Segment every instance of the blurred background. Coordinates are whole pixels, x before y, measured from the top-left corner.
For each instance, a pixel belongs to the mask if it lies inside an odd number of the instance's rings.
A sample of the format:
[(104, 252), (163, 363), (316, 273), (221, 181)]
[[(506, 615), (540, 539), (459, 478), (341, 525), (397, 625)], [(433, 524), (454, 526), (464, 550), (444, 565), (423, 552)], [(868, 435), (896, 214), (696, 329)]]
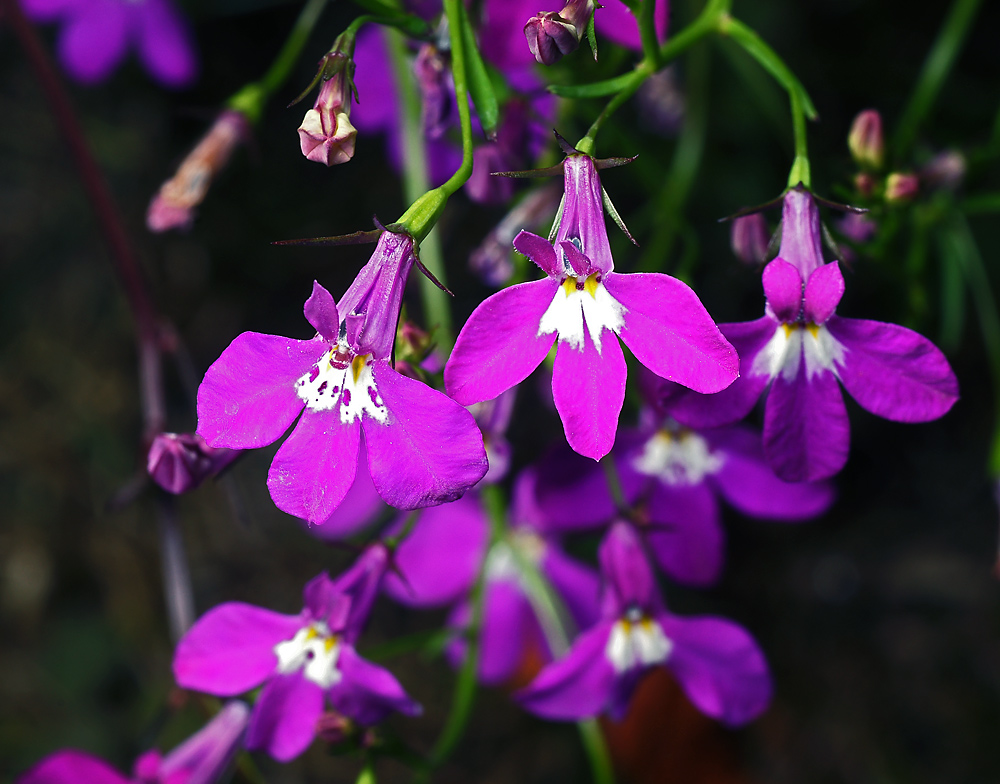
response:
[[(625, 723), (606, 726), (622, 779), (643, 782), (985, 782), (1000, 774), (1000, 599), (995, 574), (998, 513), (987, 463), (998, 399), (972, 299), (951, 284), (961, 263), (933, 220), (971, 195), (1000, 191), (1000, 160), (991, 141), (1000, 100), (996, 44), (1000, 7), (985, 2), (955, 68), (901, 170), (914, 171), (942, 150), (960, 150), (969, 162), (964, 179), (951, 190), (921, 193), (913, 203), (873, 212), (884, 232), (853, 252), (841, 314), (908, 324), (944, 346), (960, 380), (962, 400), (941, 422), (906, 427), (875, 418), (850, 403), (853, 453), (837, 482), (840, 499), (825, 517), (799, 526), (755, 523), (727, 513), (728, 564), (720, 585), (706, 592), (665, 587), (674, 611), (731, 616), (755, 633), (773, 668), (777, 691), (771, 710), (746, 730), (726, 732), (696, 714), (664, 674), (648, 679)], [(202, 705), (173, 690), (152, 489), (118, 512), (108, 505), (144, 466), (133, 323), (66, 144), (15, 38), (0, 16), (0, 592), (0, 780), (5, 782), (57, 747), (81, 747), (126, 770), (140, 750), (170, 747), (203, 721)], [(371, 250), (276, 248), (271, 241), (368, 229), (373, 215), (390, 222), (406, 207), (380, 137), (361, 134), (353, 162), (330, 169), (302, 158), (296, 131), (306, 107), (282, 108), (311, 80), (315, 62), (357, 11), (344, 0), (332, 2), (292, 77), (272, 102), (248, 145), (215, 183), (190, 232), (153, 236), (143, 224), (147, 202), (209, 125), (221, 102), (266, 69), (299, 11), (297, 3), (266, 0), (205, 0), (182, 4), (192, 21), (202, 64), (193, 88), (171, 93), (154, 84), (133, 60), (96, 88), (67, 83), (96, 157), (108, 178), (162, 314), (175, 324), (199, 373), (243, 330), (309, 337), (300, 309), (315, 278), (339, 296)], [(639, 164), (608, 172), (602, 180), (641, 248), (612, 231), (618, 269), (655, 268), (687, 277), (717, 321), (757, 319), (761, 304), (759, 270), (736, 261), (720, 217), (780, 195), (792, 159), (786, 98), (750, 59), (726, 43), (708, 42), (680, 59), (674, 77), (690, 118), (704, 115), (703, 155), (681, 148), (692, 170), (680, 191), (672, 168), (680, 131), (651, 121), (648, 105), (633, 99), (601, 133), (599, 154), (641, 156)], [(733, 11), (774, 47), (809, 89), (821, 119), (809, 128), (814, 189), (836, 202), (855, 199), (846, 135), (856, 112), (877, 107), (892, 130), (947, 11), (894, 0), (737, 1)], [(275, 510), (264, 485), (273, 448), (247, 455), (229, 472), (228, 489), (213, 481), (178, 502), (199, 612), (230, 599), (297, 613), (302, 585), (319, 571), (343, 569), (353, 554), (314, 540), (298, 521)], [(585, 781), (589, 775), (575, 729), (536, 721), (512, 705), (503, 691), (486, 689), (461, 747), (436, 780), (507, 782)], [(459, 194), (449, 206), (440, 231), (458, 325), (490, 291), (467, 270), (468, 256), (506, 210), (480, 207)], [(426, 713), (391, 725), (415, 749), (433, 744), (450, 702), (452, 674), (442, 659), (411, 654), (387, 662)], [(354, 782), (360, 763), (316, 745), (291, 766), (259, 761), (268, 782)], [(558, 424), (530, 383), (510, 429), (517, 465), (524, 465), (560, 434)], [(441, 625), (444, 614), (407, 612), (385, 601), (377, 605), (367, 644)], [(596, 66), (583, 50), (557, 66), (554, 81), (579, 82), (623, 72), (633, 55), (606, 45)], [(968, 223), (992, 281), (1000, 248), (1000, 224), (989, 211), (968, 212)], [(177, 371), (168, 362), (169, 429), (190, 432), (196, 424)], [(563, 109), (559, 131), (578, 139), (603, 103), (582, 100)], [(672, 10), (671, 29), (678, 30), (701, 4), (680, 0)], [(402, 765), (379, 765), (380, 781), (409, 780)], [(48, 26), (40, 31), (51, 52), (56, 33)]]

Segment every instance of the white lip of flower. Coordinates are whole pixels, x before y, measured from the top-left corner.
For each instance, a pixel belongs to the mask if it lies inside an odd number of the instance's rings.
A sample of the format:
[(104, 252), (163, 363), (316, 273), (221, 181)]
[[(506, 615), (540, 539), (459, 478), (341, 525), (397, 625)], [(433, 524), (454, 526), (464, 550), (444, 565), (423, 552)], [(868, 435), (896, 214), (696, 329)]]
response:
[(785, 381), (793, 381), (797, 374), (804, 355), (806, 365), (806, 377), (809, 382), (822, 371), (829, 371), (838, 374), (837, 365), (842, 364), (846, 348), (832, 336), (825, 325), (810, 323), (782, 323), (754, 361), (750, 372), (755, 375), (765, 375), (773, 379), (780, 373)]
[(617, 335), (624, 325), (624, 316), (627, 311), (618, 301), (613, 298), (601, 281), (601, 273), (597, 272), (583, 278), (569, 274), (563, 279), (546, 311), (541, 318), (537, 335), (557, 333), (559, 340), (569, 343), (574, 349), (584, 350), (584, 322), (595, 347), (600, 355), (602, 334), (605, 327)]
[(659, 623), (637, 609), (631, 609), (625, 616), (614, 623), (605, 650), (605, 654), (617, 673), (621, 674), (639, 666), (650, 666), (664, 663), (669, 657), (673, 647), (672, 643), (665, 635)]
[(341, 424), (349, 424), (364, 414), (383, 424), (387, 421), (388, 413), (384, 403), (378, 393), (369, 360), (371, 355), (356, 356), (341, 346), (335, 346), (322, 356), (316, 366), (296, 381), (296, 392), (311, 411), (325, 411), (338, 408)]
[(298, 631), (292, 639), (277, 644), (273, 649), (279, 661), (278, 668), (279, 674), (289, 674), (302, 669), (304, 677), (325, 689), (334, 685), (341, 680), (342, 674), (336, 667), (341, 647), (336, 636), (331, 633), (327, 625), (319, 620)]
[(711, 451), (706, 440), (696, 433), (685, 431), (675, 433), (665, 430), (661, 430), (646, 441), (642, 453), (633, 461), (633, 467), (643, 474), (656, 477), (665, 483), (671, 485), (695, 485), (701, 483), (707, 475), (716, 474), (725, 462), (725, 456)]

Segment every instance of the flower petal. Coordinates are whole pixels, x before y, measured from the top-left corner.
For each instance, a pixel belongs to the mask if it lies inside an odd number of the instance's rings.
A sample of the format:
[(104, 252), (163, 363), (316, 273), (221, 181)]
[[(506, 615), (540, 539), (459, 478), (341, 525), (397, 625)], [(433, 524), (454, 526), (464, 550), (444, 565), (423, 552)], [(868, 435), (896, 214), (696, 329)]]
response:
[(756, 367), (758, 357), (781, 326), (769, 315), (755, 321), (723, 324), (719, 328), (739, 354), (741, 375), (729, 387), (715, 394), (705, 395), (689, 392), (679, 395), (669, 403), (670, 414), (681, 423), (696, 428), (713, 427), (738, 421), (750, 413), (771, 379), (768, 368)]
[(519, 284), (502, 290), (488, 298), (479, 305), (462, 328), (444, 371), (445, 386), (449, 395), (462, 405), (469, 405), (498, 397), (503, 392), (524, 380), (545, 358), (555, 338), (555, 333), (540, 334), (541, 319), (551, 303), (559, 285), (556, 280), (547, 279)]
[[(620, 0), (604, 0), (598, 9), (594, 17), (597, 34), (614, 42), (637, 51), (641, 50), (638, 21), (630, 9)], [(665, 40), (668, 26), (668, 15), (670, 4), (668, 0), (653, 0), (656, 4), (654, 15), (657, 37), (661, 42)]]
[(724, 455), (724, 463), (711, 479), (728, 503), (744, 514), (752, 517), (783, 522), (795, 522), (807, 520), (825, 512), (835, 500), (835, 489), (830, 482), (811, 482), (787, 483), (778, 478), (765, 459), (760, 434), (745, 427), (734, 427), (703, 433), (714, 449)]
[(762, 278), (764, 293), (769, 307), (777, 319), (782, 322), (796, 321), (802, 312), (803, 302), (803, 279), (798, 269), (790, 263), (780, 258), (776, 258), (765, 267)]
[(674, 675), (689, 698), (700, 711), (731, 726), (747, 723), (765, 710), (772, 696), (771, 680), (765, 658), (750, 634), (741, 627), (724, 619), (708, 617), (685, 619), (664, 614), (658, 618), (665, 635), (674, 644), (666, 665)]
[(598, 555), (604, 590), (601, 600), (601, 613), (604, 618), (619, 617), (636, 607), (646, 612), (661, 608), (662, 602), (656, 578), (636, 529), (632, 524), (622, 521), (617, 521), (611, 525), (599, 547)]
[(410, 698), (398, 681), (389, 671), (364, 659), (350, 646), (343, 646), (338, 661), (338, 666), (343, 676), (340, 682), (331, 687), (328, 693), (332, 704), (340, 712), (363, 725), (374, 725), (393, 712), (399, 712), (410, 716), (419, 715), (422, 710), (420, 705)]
[[(401, 604), (418, 607), (439, 606), (455, 602), (471, 589), (486, 551), (489, 535), (489, 524), (477, 498), (467, 495), (457, 501), (424, 510), (408, 536), (399, 544), (394, 556), (395, 570), (386, 575), (383, 586), (386, 593)], [(403, 528), (407, 515), (402, 515), (386, 534), (394, 537)]]
[(185, 22), (174, 6), (165, 0), (145, 0), (133, 7), (133, 29), (136, 34), (140, 58), (151, 75), (167, 87), (182, 87), (193, 81), (197, 72), (197, 60), (190, 33)]
[(312, 292), (304, 305), (304, 314), (307, 320), (327, 342), (333, 343), (338, 340), (340, 320), (337, 307), (333, 297), (328, 290), (314, 280)]
[(838, 374), (846, 389), (862, 407), (874, 414), (898, 422), (923, 422), (942, 417), (958, 399), (959, 393), (957, 380), (942, 352), (927, 339), (913, 331), (897, 325), (873, 321), (833, 317), (827, 323), (827, 329), (846, 349), (838, 365)]
[(806, 320), (818, 324), (824, 324), (834, 313), (843, 295), (845, 287), (843, 276), (837, 261), (819, 267), (811, 274), (805, 286), (804, 305), (804, 313)]
[(327, 348), (326, 344), (315, 340), (305, 341), (251, 332), (246, 332), (237, 337), (207, 371), (198, 391), (198, 432), (211, 446), (244, 449), (264, 446), (277, 440), (293, 422), (304, 405), (295, 388), (295, 382), (313, 366)]
[(643, 528), (653, 556), (665, 574), (680, 583), (693, 586), (708, 586), (717, 581), (722, 569), (724, 557), (724, 533), (721, 525), (718, 504), (707, 482), (691, 485), (671, 485), (656, 481), (649, 499), (648, 510), (654, 523)]
[[(481, 632), (478, 672), (481, 682), (488, 685), (498, 685), (510, 679), (515, 673), (532, 640), (539, 641), (543, 639), (536, 617), (527, 598), (515, 581), (507, 579), (494, 579), (487, 583)], [(548, 649), (542, 641), (541, 652), (547, 653)]]
[(803, 356), (794, 376), (787, 379), (782, 372), (775, 378), (766, 402), (764, 426), (764, 452), (768, 462), (779, 478), (789, 482), (815, 481), (834, 475), (845, 465), (849, 449), (849, 421), (837, 379), (831, 371), (819, 370), (809, 379)]
[(595, 347), (588, 330), (584, 330), (584, 343), (581, 349), (574, 348), (568, 341), (559, 341), (554, 365), (552, 384), (554, 403), (562, 421), (568, 444), (579, 454), (598, 460), (611, 451), (614, 444), (620, 414), (624, 400), (627, 369), (623, 353), (616, 336), (608, 330), (603, 330), (600, 353)]
[(346, 424), (342, 423), (337, 409), (325, 411), (305, 411), (292, 433), (280, 447), (270, 466), (267, 483), (273, 501), (279, 509), (314, 524), (321, 524), (330, 517), (343, 500), (354, 481), (358, 466), (360, 423), (356, 420)]
[(358, 469), (355, 474), (354, 480), (340, 504), (325, 521), (309, 526), (309, 533), (319, 538), (330, 541), (343, 540), (363, 530), (374, 523), (379, 513), (385, 506), (375, 487), (368, 470), (367, 451), (364, 439), (362, 437), (357, 460)]
[(279, 762), (287, 762), (304, 752), (311, 744), (315, 736), (317, 723), (323, 711), (323, 692), (320, 686), (304, 678), (300, 671), (289, 675), (280, 675), (273, 678), (265, 685), (253, 709), (246, 738), (246, 748), (253, 750), (264, 750)]
[(275, 671), (279, 662), (273, 648), (279, 643), (293, 638), (303, 624), (300, 617), (281, 614), (245, 603), (231, 602), (214, 607), (201, 617), (177, 644), (173, 664), (174, 677), (180, 687), (222, 696), (237, 695), (257, 686)]
[(546, 666), (528, 687), (515, 693), (514, 698), (528, 711), (544, 718), (556, 720), (575, 720), (596, 716), (607, 707), (613, 695), (616, 680), (615, 671), (605, 652), (612, 626), (612, 622), (603, 622), (580, 635), (564, 658)]
[(546, 239), (525, 230), (521, 230), (512, 242), (515, 250), (528, 258), (550, 277), (558, 279), (566, 275), (562, 264), (558, 259), (554, 248)]
[(639, 361), (659, 376), (674, 381), (701, 393), (715, 393), (727, 387), (739, 376), (739, 359), (736, 352), (720, 331), (695, 293), (685, 283), (666, 275), (651, 273), (606, 275), (603, 281), (609, 292), (626, 310), (620, 336)]
[(562, 598), (574, 620), (579, 628), (588, 628), (598, 621), (599, 613), (600, 578), (596, 571), (566, 554), (555, 542), (548, 539), (540, 565), (542, 571)]
[(17, 784), (131, 784), (131, 781), (102, 760), (84, 752), (71, 749), (65, 749), (53, 753), (42, 760), (17, 779)]
[(94, 2), (77, 6), (62, 28), (58, 44), (61, 61), (68, 72), (79, 81), (88, 84), (101, 81), (108, 77), (125, 55), (128, 43), (128, 5), (116, 2)]
[(401, 509), (411, 509), (435, 505), (455, 500), (484, 476), (488, 467), (482, 436), (471, 414), (454, 401), (423, 383), (400, 375), (385, 362), (375, 362), (372, 371), (380, 395), (389, 413), (389, 421), (383, 425), (366, 417), (363, 423), (369, 454), (369, 468), (377, 490), (387, 503)]

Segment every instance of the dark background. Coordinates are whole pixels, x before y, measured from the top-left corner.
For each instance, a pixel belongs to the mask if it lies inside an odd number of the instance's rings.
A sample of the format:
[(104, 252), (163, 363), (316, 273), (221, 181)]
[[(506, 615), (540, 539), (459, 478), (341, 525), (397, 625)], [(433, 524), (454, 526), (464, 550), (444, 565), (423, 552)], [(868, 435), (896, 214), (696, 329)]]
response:
[[(773, 667), (777, 695), (767, 715), (739, 734), (716, 731), (693, 715), (662, 678), (614, 744), (621, 766), (643, 781), (879, 782), (988, 782), (1000, 776), (1000, 615), (994, 576), (998, 515), (985, 465), (996, 401), (975, 319), (970, 314), (952, 359), (964, 396), (947, 417), (931, 425), (905, 426), (878, 420), (850, 404), (853, 446), (835, 507), (821, 520), (797, 526), (767, 525), (728, 515), (728, 566), (720, 586), (704, 593), (667, 589), (674, 610), (728, 615), (754, 631)], [(13, 35), (0, 18), (0, 761), (2, 781), (59, 747), (85, 748), (127, 771), (137, 753), (155, 744), (167, 749), (200, 723), (199, 706), (172, 692), (170, 643), (163, 610), (154, 506), (149, 492), (123, 511), (108, 513), (107, 503), (144, 463), (132, 322), (65, 144)], [(215, 183), (191, 233), (152, 236), (143, 228), (146, 203), (205, 128), (219, 103), (266, 68), (298, 11), (295, 3), (214, 0), (187, 5), (195, 25), (203, 72), (195, 88), (175, 94), (160, 89), (131, 61), (99, 88), (68, 87), (122, 211), (161, 310), (178, 328), (199, 371), (244, 329), (307, 337), (301, 306), (315, 277), (339, 296), (369, 251), (270, 247), (272, 240), (368, 229), (373, 213), (392, 221), (405, 207), (379, 138), (361, 135), (353, 162), (329, 170), (300, 156), (296, 131), (305, 107), (281, 108), (311, 77), (312, 64), (354, 12), (346, 2), (333, 3), (290, 82), (271, 103), (253, 142)], [(944, 7), (854, 0), (777, 0), (767, 3), (737, 2), (733, 11), (773, 45), (809, 89), (822, 119), (809, 130), (815, 189), (834, 198), (855, 173), (844, 142), (854, 113), (877, 106), (892, 129), (945, 12)], [(758, 274), (734, 261), (719, 217), (778, 196), (785, 183), (792, 151), (783, 95), (774, 88), (761, 103), (733, 67), (758, 67), (711, 44), (706, 153), (683, 215), (697, 246), (678, 242), (660, 263), (669, 273), (690, 249), (690, 280), (718, 321), (756, 319), (761, 303)], [(274, 510), (263, 481), (274, 448), (246, 456), (229, 475), (249, 522), (236, 521), (226, 492), (214, 482), (179, 501), (199, 611), (234, 598), (297, 613), (302, 584), (322, 569), (340, 570), (351, 556), (314, 541), (295, 520)], [(486, 690), (466, 738), (441, 781), (532, 782), (586, 780), (585, 762), (573, 728), (543, 724), (519, 712), (500, 691)], [(943, 148), (969, 149), (987, 142), (999, 104), (996, 41), (1000, 10), (987, 2), (920, 138), (911, 167)], [(676, 142), (644, 129), (630, 103), (599, 138), (602, 155), (641, 154), (641, 165), (609, 172), (603, 182), (641, 245), (664, 219), (655, 201)], [(878, 259), (862, 255), (852, 267), (841, 314), (907, 323), (938, 339), (938, 263), (934, 255), (924, 280), (932, 305), (921, 315), (908, 308), (905, 233)], [(442, 222), (444, 247), (458, 324), (489, 291), (467, 273), (464, 260), (504, 210), (473, 205), (459, 196)], [(389, 664), (425, 709), (424, 717), (391, 725), (417, 749), (429, 749), (447, 711), (452, 680), (447, 664), (412, 654)], [(333, 756), (319, 744), (286, 769), (261, 760), (268, 781), (354, 781), (357, 759)], [(530, 394), (521, 396), (512, 435), (519, 464), (538, 453), (558, 430), (549, 411)], [(383, 602), (365, 639), (371, 644), (440, 623), (441, 615), (409, 613)], [(609, 47), (597, 71), (580, 52), (557, 72), (564, 83), (623, 71), (629, 60)], [(170, 429), (191, 430), (196, 422), (170, 365)], [(995, 219), (979, 217), (972, 224), (986, 263), (993, 266), (1000, 238)], [(602, 104), (582, 101), (560, 123), (564, 136), (577, 138)], [(997, 189), (997, 166), (987, 160), (965, 183), (968, 193)], [(632, 269), (640, 255), (615, 236), (617, 266)], [(380, 780), (405, 780), (405, 770), (390, 761), (379, 766)], [(681, 3), (671, 22), (677, 30), (692, 9)]]

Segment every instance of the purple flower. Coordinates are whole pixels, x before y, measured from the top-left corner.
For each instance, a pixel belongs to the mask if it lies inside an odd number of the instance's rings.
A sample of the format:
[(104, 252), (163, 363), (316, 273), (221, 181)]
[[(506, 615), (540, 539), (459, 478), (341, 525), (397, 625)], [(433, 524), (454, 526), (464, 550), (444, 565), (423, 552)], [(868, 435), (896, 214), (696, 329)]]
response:
[(132, 778), (125, 777), (101, 760), (84, 752), (68, 749), (53, 753), (16, 780), (18, 784), (210, 784), (220, 780), (242, 743), (250, 712), (246, 704), (239, 701), (231, 701), (225, 705), (205, 727), (164, 756), (155, 750), (150, 750), (139, 757), (135, 764)]
[(27, 15), (40, 22), (59, 22), (62, 26), (58, 43), (59, 56), (67, 72), (80, 82), (90, 84), (105, 80), (122, 60), (129, 49), (135, 49), (146, 70), (160, 83), (171, 88), (183, 87), (193, 81), (197, 70), (196, 57), (190, 35), (185, 22), (170, 0), (20, 0)]
[(559, 12), (545, 11), (531, 17), (524, 25), (524, 32), (529, 49), (538, 63), (552, 65), (564, 56), (576, 50), (595, 11), (595, 0), (570, 0)]
[(446, 388), (456, 401), (468, 405), (493, 398), (525, 379), (540, 364), (558, 338), (552, 384), (555, 406), (562, 420), (568, 442), (578, 453), (597, 459), (611, 451), (625, 394), (626, 367), (619, 336), (640, 362), (655, 373), (704, 393), (725, 389), (738, 375), (736, 353), (719, 331), (695, 293), (683, 283), (667, 275), (647, 273), (624, 275), (615, 272), (603, 216), (602, 191), (594, 161), (588, 156), (574, 153), (564, 160), (565, 199), (555, 247), (542, 238), (522, 230), (513, 245), (546, 272), (546, 278), (504, 289), (481, 303), (463, 327), (444, 372)]
[(366, 550), (353, 567), (334, 581), (321, 573), (304, 588), (304, 609), (297, 615), (285, 615), (248, 604), (233, 602), (219, 605), (200, 618), (178, 644), (174, 660), (174, 675), (179, 686), (221, 696), (236, 695), (264, 685), (251, 714), (246, 747), (264, 750), (276, 759), (285, 762), (301, 754), (312, 742), (327, 701), (338, 712), (363, 725), (378, 723), (395, 710), (412, 716), (420, 713), (420, 706), (410, 698), (390, 672), (358, 656), (354, 645), (366, 620), (388, 562), (388, 552), (380, 544)]
[(731, 248), (735, 256), (745, 264), (762, 264), (767, 261), (770, 236), (764, 216), (760, 213), (754, 213), (733, 219), (731, 226)]
[(326, 67), (336, 71), (322, 82), (319, 93), (313, 107), (307, 111), (298, 130), (301, 151), (307, 159), (330, 166), (345, 163), (351, 160), (354, 154), (357, 131), (350, 122), (352, 81), (355, 65), (348, 54), (338, 52), (328, 56), (327, 61), (334, 65)]
[(238, 450), (212, 448), (197, 434), (160, 433), (154, 438), (147, 457), (147, 472), (160, 487), (173, 494), (181, 494), (195, 489), (207, 478), (218, 474), (241, 455)]
[(679, 618), (665, 609), (639, 538), (628, 524), (619, 522), (611, 528), (598, 551), (604, 583), (601, 602), (601, 621), (577, 637), (566, 657), (545, 667), (530, 686), (514, 695), (524, 708), (537, 715), (553, 720), (574, 720), (606, 713), (616, 720), (623, 718), (638, 682), (652, 667), (664, 666), (672, 673), (691, 702), (702, 712), (731, 726), (745, 724), (759, 715), (770, 702), (772, 687), (765, 659), (752, 637), (742, 628), (726, 620), (712, 617)]
[(763, 270), (763, 287), (767, 303), (765, 315), (756, 321), (721, 325), (722, 331), (736, 347), (741, 358), (742, 375), (729, 389), (709, 397), (684, 394), (671, 409), (675, 419), (698, 428), (737, 421), (749, 413), (758, 399), (767, 392), (764, 423), (764, 454), (779, 477), (790, 482), (822, 479), (839, 472), (848, 459), (849, 422), (838, 382), (869, 412), (899, 422), (925, 422), (944, 416), (958, 398), (958, 383), (944, 355), (929, 340), (899, 325), (836, 316), (835, 311), (845, 289), (838, 262), (823, 264), (818, 210), (810, 193), (794, 189), (785, 196), (780, 255)]
[(415, 259), (412, 239), (408, 235), (384, 231), (374, 255), (342, 297), (339, 309), (330, 293), (316, 282), (303, 310), (318, 334), (311, 340), (298, 340), (249, 332), (238, 336), (207, 372), (198, 392), (199, 432), (211, 446), (246, 449), (264, 446), (278, 439), (303, 412), (293, 432), (276, 453), (267, 479), (272, 498), (280, 509), (319, 525), (328, 519), (344, 498), (355, 480), (362, 431), (367, 449), (367, 466), (379, 495), (392, 506), (409, 509), (453, 501), (483, 477), (488, 467), (481, 436), (471, 415), (447, 396), (392, 369), (390, 358), (406, 278)]

